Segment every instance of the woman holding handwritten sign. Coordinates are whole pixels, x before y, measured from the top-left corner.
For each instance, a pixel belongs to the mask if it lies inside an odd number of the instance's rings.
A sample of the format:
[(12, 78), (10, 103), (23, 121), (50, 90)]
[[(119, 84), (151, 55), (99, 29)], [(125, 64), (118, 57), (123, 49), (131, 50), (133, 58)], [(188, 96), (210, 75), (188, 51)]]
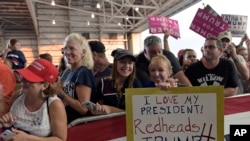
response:
[(172, 67), (170, 61), (163, 55), (160, 55), (153, 57), (151, 61), (150, 62), (149, 68), (150, 78), (152, 80), (145, 84), (145, 87), (158, 87), (162, 90), (167, 90), (172, 87), (177, 87), (177, 79), (170, 78), (172, 74)]

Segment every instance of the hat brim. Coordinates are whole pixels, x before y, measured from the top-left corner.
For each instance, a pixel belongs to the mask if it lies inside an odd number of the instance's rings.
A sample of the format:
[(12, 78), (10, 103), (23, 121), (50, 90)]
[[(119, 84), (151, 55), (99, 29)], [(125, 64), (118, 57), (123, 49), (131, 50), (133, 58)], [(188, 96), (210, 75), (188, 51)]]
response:
[(134, 61), (136, 61), (136, 59), (133, 55), (126, 54), (122, 55), (115, 59), (119, 60), (125, 58), (130, 58)]
[(31, 71), (27, 69), (19, 69), (14, 71), (18, 72), (23, 78), (25, 78), (27, 81), (32, 82), (41, 82), (46, 81), (44, 79), (38, 76)]

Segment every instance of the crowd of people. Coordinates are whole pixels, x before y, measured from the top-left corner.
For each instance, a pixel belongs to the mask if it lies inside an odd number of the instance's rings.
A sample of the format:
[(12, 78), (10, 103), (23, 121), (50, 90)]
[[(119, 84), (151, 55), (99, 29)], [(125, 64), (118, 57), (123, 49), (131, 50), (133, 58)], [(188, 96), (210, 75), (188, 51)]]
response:
[[(125, 88), (157, 87), (162, 90), (167, 91), (169, 88), (181, 86), (207, 86), (212, 85), (217, 86), (221, 85), (224, 86), (224, 97), (232, 96), (238, 94), (248, 93), (250, 89), (249, 71), (250, 67), (250, 41), (247, 35), (244, 36), (238, 46), (232, 43), (232, 37), (230, 31), (225, 31), (217, 37), (210, 36), (206, 39), (202, 48), (202, 58), (197, 58), (195, 50), (187, 48), (179, 51), (177, 58), (171, 51), (171, 45), (168, 44), (168, 32), (166, 32), (162, 41), (159, 37), (152, 35), (148, 37), (144, 40), (144, 49), (139, 55), (134, 55), (128, 50), (118, 48), (112, 52), (113, 60), (111, 64), (106, 57), (104, 44), (99, 41), (88, 41), (77, 33), (71, 33), (65, 39), (62, 55), (58, 68), (53, 65), (52, 57), (49, 53), (41, 54), (30, 65), (26, 67), (26, 60), (24, 55), (20, 49), (20, 42), (15, 39), (11, 39), (1, 57), (0, 64), (0, 84), (1, 104), (0, 125), (3, 130), (9, 130), (15, 134), (8, 137), (4, 140), (44, 140), (66, 141), (67, 137), (67, 124), (79, 118), (86, 116), (103, 115), (112, 113), (125, 111)], [(82, 103), (89, 101), (96, 104), (90, 108)], [(247, 47), (243, 47), (244, 41)]]

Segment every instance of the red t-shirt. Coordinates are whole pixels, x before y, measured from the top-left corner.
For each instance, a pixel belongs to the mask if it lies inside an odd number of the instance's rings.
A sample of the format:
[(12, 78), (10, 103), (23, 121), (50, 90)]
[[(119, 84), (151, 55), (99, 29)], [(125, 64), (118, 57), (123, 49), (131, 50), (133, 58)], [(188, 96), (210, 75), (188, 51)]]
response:
[(16, 80), (14, 75), (10, 67), (9, 67), (1, 61), (3, 60), (1, 58), (0, 60), (0, 91), (2, 88), (2, 92), (1, 92), (3, 97), (4, 103), (4, 107), (7, 108), (6, 106), (8, 106), (13, 92), (16, 85)]

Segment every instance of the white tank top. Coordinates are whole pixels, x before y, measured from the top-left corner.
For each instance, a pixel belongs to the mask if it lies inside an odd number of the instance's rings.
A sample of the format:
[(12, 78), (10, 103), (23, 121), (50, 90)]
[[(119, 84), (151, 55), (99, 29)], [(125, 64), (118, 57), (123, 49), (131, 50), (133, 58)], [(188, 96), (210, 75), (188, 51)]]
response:
[(59, 99), (56, 95), (52, 97), (49, 97), (48, 102), (47, 104), (47, 99), (43, 104), (37, 111), (31, 112), (28, 110), (24, 104), (25, 94), (22, 94), (17, 98), (11, 107), (10, 112), (11, 113), (17, 117), (16, 124), (15, 122), (14, 127), (18, 128), (31, 134), (39, 136), (44, 137), (50, 136), (52, 132), (48, 113), (48, 108), (49, 106), (54, 100)]

